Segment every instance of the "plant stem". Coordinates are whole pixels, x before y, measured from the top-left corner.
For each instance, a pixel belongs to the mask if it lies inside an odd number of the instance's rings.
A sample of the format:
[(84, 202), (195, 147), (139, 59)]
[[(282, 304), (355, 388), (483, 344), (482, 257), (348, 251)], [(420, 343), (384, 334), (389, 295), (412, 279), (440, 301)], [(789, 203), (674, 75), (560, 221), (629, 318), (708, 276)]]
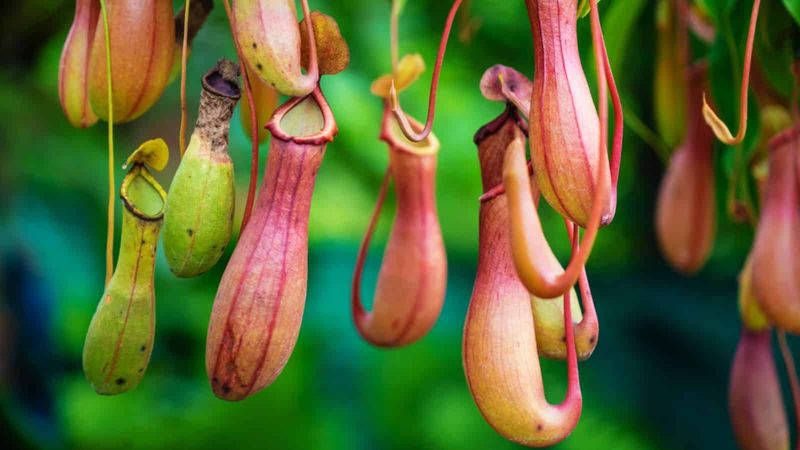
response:
[(185, 0), (183, 36), (182, 47), (181, 72), (181, 114), (179, 138), (179, 146), (180, 156), (183, 157), (186, 147), (186, 142), (187, 110), (186, 87), (187, 69), (188, 47), (188, 29), (191, 0)]
[(114, 152), (113, 123), (114, 123), (113, 112), (112, 67), (110, 45), (110, 36), (106, 0), (100, 0), (103, 23), (106, 55), (108, 117), (108, 179), (109, 183), (108, 188), (107, 225), (106, 256), (106, 269), (105, 284), (107, 285), (113, 274), (114, 267), (113, 254), (114, 241), (115, 195)]

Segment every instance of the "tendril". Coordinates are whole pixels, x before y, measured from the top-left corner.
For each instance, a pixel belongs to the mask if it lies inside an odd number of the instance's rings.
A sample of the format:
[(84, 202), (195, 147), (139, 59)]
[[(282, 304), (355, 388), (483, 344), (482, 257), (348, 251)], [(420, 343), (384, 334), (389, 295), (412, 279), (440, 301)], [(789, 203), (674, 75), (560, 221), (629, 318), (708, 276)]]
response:
[[(564, 324), (567, 358), (567, 383), (568, 389), (565, 400), (562, 404), (568, 404), (575, 399), (581, 397), (579, 373), (577, 359), (577, 350), (575, 341), (571, 307), (571, 289), (567, 289), (563, 296)], [(571, 252), (574, 256), (578, 251), (579, 241), (576, 236), (572, 243), (572, 248)]]
[(529, 291), (538, 297), (551, 298), (561, 296), (573, 286), (580, 276), (593, 247), (602, 219), (604, 206), (612, 194), (605, 188), (610, 171), (607, 150), (608, 118), (608, 90), (604, 60), (603, 44), (599, 22), (596, 0), (591, 0), (592, 28), (594, 44), (595, 61), (597, 66), (599, 114), (600, 125), (598, 150), (600, 164), (598, 168), (597, 192), (594, 199), (586, 233), (583, 238), (584, 242), (577, 246), (577, 251), (572, 254), (566, 270), (560, 267), (561, 273), (554, 275), (551, 270), (553, 266), (541, 254), (550, 255), (550, 261), (557, 261), (546, 241), (538, 214), (533, 206), (533, 201), (526, 170), (525, 176), (522, 175), (524, 164), (524, 144), (517, 138), (509, 144), (504, 165), (504, 183), (508, 192), (512, 247), (512, 254), (520, 279)]
[[(588, 279), (585, 265), (579, 277), (579, 286), (581, 302), (583, 310), (583, 318), (580, 324), (592, 320), (597, 322), (597, 313)], [(565, 226), (571, 243), (575, 252), (578, 248), (580, 235), (580, 227), (567, 219), (564, 219)]]
[(306, 80), (313, 79), (315, 84), (319, 86), (319, 61), (317, 58), (317, 38), (314, 32), (314, 21), (311, 17), (311, 10), (308, 6), (308, 0), (300, 0), (300, 4), (303, 9), (303, 17), (306, 23), (306, 34), (308, 34), (308, 70), (303, 78)]
[(394, 82), (392, 82), (390, 89), (391, 108), (397, 120), (401, 131), (408, 139), (414, 142), (420, 142), (427, 138), (432, 129), (436, 106), (436, 100), (442, 65), (450, 33), (459, 8), (463, 0), (455, 0), (451, 8), (446, 20), (434, 68), (429, 96), (427, 120), (424, 127), (420, 133), (416, 131), (402, 109), (400, 104)]
[[(621, 113), (621, 106), (617, 90), (612, 76), (608, 77), (611, 71), (606, 51), (597, 5), (597, 0), (591, 0), (590, 10), (591, 20), (591, 28), (597, 73), (598, 93), (598, 112), (600, 124), (600, 145), (601, 149), (607, 148), (608, 125), (608, 100), (607, 96), (609, 88), (615, 97), (614, 105), (616, 114), (618, 105)], [(621, 128), (623, 121), (617, 120), (615, 126), (615, 138), (611, 161), (610, 160), (612, 183), (616, 178), (614, 174), (615, 168), (614, 156), (617, 155), (616, 169), (618, 173), (622, 141)], [(619, 129), (619, 136), (616, 134)]]
[(750, 74), (753, 52), (755, 34), (761, 0), (754, 0), (751, 15), (747, 40), (745, 50), (745, 56), (742, 79), (740, 97), (739, 131), (734, 137), (727, 125), (723, 122), (706, 101), (705, 94), (703, 97), (703, 114), (706, 122), (712, 129), (717, 138), (722, 142), (728, 145), (739, 145), (744, 139), (747, 128), (748, 106), (748, 95)]
[[(590, 254), (600, 226), (604, 206), (608, 200), (608, 159), (605, 147), (600, 147), (600, 159), (598, 187), (586, 233), (577, 251), (573, 253), (566, 269), (561, 268), (547, 243), (538, 214), (535, 207), (524, 157), (525, 145), (519, 137), (509, 144), (504, 164), (504, 183), (507, 192), (511, 232), (512, 254), (519, 278), (530, 292), (540, 298), (553, 298), (561, 296), (575, 284)], [(560, 273), (555, 274), (553, 270), (557, 265)]]
[(318, 85), (320, 76), (318, 62), (316, 37), (314, 31), (313, 21), (308, 3), (308, 0), (301, 0), (301, 5), (306, 24), (306, 32), (308, 36), (309, 50), (308, 70), (305, 77), (306, 78), (314, 79), (316, 84)]
[(180, 89), (181, 113), (179, 137), (179, 148), (180, 156), (183, 157), (186, 149), (186, 144), (187, 110), (186, 88), (187, 70), (188, 44), (188, 28), (191, 0), (185, 0), (184, 17), (183, 36), (181, 62), (181, 80)]
[(391, 167), (387, 167), (377, 198), (375, 208), (372, 215), (366, 232), (360, 247), (352, 281), (352, 291), (351, 306), (354, 317), (358, 318), (364, 316), (366, 312), (361, 300), (361, 280), (370, 244), (381, 213), (391, 179)]
[[(607, 86), (612, 100), (615, 121), (610, 165), (612, 188), (612, 216), (616, 206), (616, 200), (622, 152), (624, 128), (624, 113), (620, 96), (611, 67), (602, 30), (602, 27), (597, 9), (596, 0), (592, 0), (591, 17), (591, 25), (593, 38), (595, 44), (597, 71), (599, 75), (601, 71), (601, 65), (604, 78), (598, 77), (599, 85)], [(607, 110), (607, 100), (598, 86), (598, 96), (600, 97), (601, 125), (605, 127), (605, 131), (602, 135), (607, 136), (608, 122), (607, 113), (603, 117), (602, 112)], [(606, 137), (600, 137), (605, 146)]]
[(111, 61), (110, 36), (106, 0), (100, 0), (103, 22), (106, 56), (107, 93), (108, 109), (108, 178), (109, 184), (108, 188), (107, 227), (106, 256), (106, 269), (105, 284), (108, 285), (114, 270), (113, 252), (114, 244), (114, 232), (115, 206), (116, 202), (115, 195), (114, 150), (113, 125), (114, 121), (113, 116), (112, 62)]

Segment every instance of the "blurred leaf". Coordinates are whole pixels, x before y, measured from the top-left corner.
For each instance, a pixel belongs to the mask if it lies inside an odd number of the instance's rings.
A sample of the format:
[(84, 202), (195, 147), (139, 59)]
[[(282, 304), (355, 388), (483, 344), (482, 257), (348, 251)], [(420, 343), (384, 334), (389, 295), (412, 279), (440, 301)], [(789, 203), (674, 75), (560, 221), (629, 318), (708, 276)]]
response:
[(644, 9), (647, 5), (647, 0), (627, 0), (623, 1), (616, 1), (610, 4), (603, 17), (603, 25), (605, 33), (605, 40), (609, 59), (613, 65), (620, 69), (626, 51), (631, 48), (630, 41), (634, 37), (630, 34), (635, 30), (635, 26)]
[[(112, 449), (217, 448), (335, 449), (516, 449), (483, 420), (469, 393), (461, 366), (460, 339), (476, 266), (480, 180), (473, 134), (502, 111), (502, 106), (482, 100), (477, 84), (485, 68), (502, 62), (532, 76), (531, 35), (524, 2), (473, 2), (473, 12), (484, 21), (478, 37), (468, 47), (451, 41), (443, 70), (435, 131), (442, 143), (437, 172), (437, 206), (448, 253), (448, 292), (442, 316), (429, 336), (410, 347), (387, 352), (364, 344), (353, 328), (348, 307), (351, 271), (387, 160), (386, 145), (378, 140), (382, 103), (369, 94), (370, 81), (389, 68), (389, 2), (319, 0), (315, 7), (336, 18), (354, 56), (349, 70), (321, 81), (341, 130), (329, 147), (315, 187), (310, 224), (308, 300), (298, 345), (283, 373), (269, 389), (236, 405), (213, 398), (205, 374), (204, 345), (209, 313), (225, 262), (195, 280), (176, 279), (170, 272), (159, 249), (156, 273), (157, 341), (148, 376), (136, 391), (114, 398), (95, 396), (80, 372), (80, 351), (92, 311), (101, 295), (106, 191), (105, 129), (73, 130), (62, 115), (57, 96), (57, 67), (75, 2), (39, 0), (8, 4), (3, 42), (19, 48), (0, 70), (0, 220), (8, 234), (0, 247), (25, 247), (54, 298), (52, 340), (32, 336), (54, 352), (57, 361), (48, 363), (24, 341), (33, 328), (3, 330), (19, 333), (11, 354), (0, 354), (0, 364), (20, 372), (13, 358), (21, 354), (38, 361), (37, 375), (48, 382), (34, 385), (24, 371), (2, 381), (0, 405), (11, 418), (0, 426), (33, 434), (24, 422), (48, 423), (60, 433), (58, 448)], [(725, 381), (736, 333), (735, 276), (752, 240), (752, 231), (720, 219), (718, 240), (709, 267), (694, 280), (678, 278), (659, 260), (652, 235), (653, 200), (662, 166), (628, 129), (620, 179), (619, 211), (614, 223), (600, 234), (588, 268), (604, 331), (596, 354), (580, 366), (585, 408), (577, 429), (558, 449), (733, 448), (725, 404)], [(608, 51), (627, 104), (645, 124), (652, 124), (653, 1), (617, 0), (600, 4)], [(711, 48), (694, 41), (697, 58), (710, 58), (713, 92), (728, 123), (737, 119), (741, 55), (752, 0), (702, 0), (721, 33)], [(172, 83), (158, 104), (139, 120), (115, 128), (119, 161), (141, 142), (161, 135), (176, 149), (180, 90)], [(794, 2), (775, 2), (759, 27), (759, 57), (769, 84), (785, 96), (791, 89), (785, 66), (790, 54), (784, 29), (796, 27), (783, 5)], [(196, 111), (200, 76), (221, 57), (236, 58), (224, 9), (218, 8), (197, 37), (188, 66), (190, 115)], [(401, 53), (417, 52), (432, 61), (450, 2), (408, 1), (401, 30)], [(250, 145), (239, 126), (231, 130), (230, 152), (236, 168), (237, 214), (241, 213), (249, 172)], [(372, 292), (393, 210), (390, 198), (370, 257), (365, 289)], [(569, 253), (561, 219), (549, 208), (543, 208), (542, 220), (559, 258)], [(564, 398), (564, 364), (541, 361), (549, 400)], [(430, 71), (403, 95), (409, 111), (421, 116), (425, 112)], [(588, 79), (594, 76), (588, 20), (578, 23), (579, 47)], [(719, 170), (731, 173), (735, 148), (723, 149)], [(756, 105), (752, 97), (748, 140), (758, 136)], [(9, 402), (40, 409), (32, 420)], [(177, 158), (158, 177), (167, 184), (176, 167)], [(29, 305), (24, 299), (5, 296), (4, 306)], [(262, 145), (261, 172), (269, 147)], [(54, 400), (42, 394), (52, 386)]]
[(719, 24), (727, 16), (739, 0), (701, 0), (704, 8), (715, 20)]
[[(797, 34), (797, 26), (781, 5), (773, 2), (765, 2), (762, 6), (755, 43), (756, 66), (753, 70), (761, 70), (769, 83), (769, 87), (788, 100), (791, 96), (795, 81), (791, 68), (795, 58), (792, 38)], [(795, 1), (800, 6), (800, 0)]]
[(783, 4), (785, 5), (786, 9), (788, 9), (791, 15), (794, 19), (797, 24), (800, 25), (800, 0), (783, 0)]

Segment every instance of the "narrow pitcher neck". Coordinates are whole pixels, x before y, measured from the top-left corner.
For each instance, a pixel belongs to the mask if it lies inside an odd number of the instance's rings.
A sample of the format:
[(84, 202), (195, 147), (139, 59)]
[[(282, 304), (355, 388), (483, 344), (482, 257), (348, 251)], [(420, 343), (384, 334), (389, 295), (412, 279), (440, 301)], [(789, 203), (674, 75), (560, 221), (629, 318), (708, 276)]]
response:
[(124, 207), (119, 254), (114, 278), (137, 279), (143, 281), (152, 279), (155, 262), (155, 257), (159, 233), (163, 219), (149, 220), (139, 217)]
[(435, 179), (437, 163), (437, 155), (420, 155), (390, 147), (390, 163), (392, 178), (397, 198), (398, 219), (421, 214), (435, 210)]
[(241, 96), (240, 86), (238, 82), (239, 68), (235, 63), (223, 59), (203, 77), (198, 116), (195, 126), (195, 132), (204, 138), (204, 140), (210, 143), (212, 151), (221, 152), (227, 152), (227, 145), (229, 137), (230, 121), (236, 104)]

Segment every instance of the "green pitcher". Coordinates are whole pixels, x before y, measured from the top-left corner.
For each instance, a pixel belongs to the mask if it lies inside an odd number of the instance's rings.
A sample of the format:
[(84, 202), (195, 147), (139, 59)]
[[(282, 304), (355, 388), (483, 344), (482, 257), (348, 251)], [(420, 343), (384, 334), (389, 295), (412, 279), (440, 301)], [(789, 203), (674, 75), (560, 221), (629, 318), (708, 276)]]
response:
[(154, 340), (155, 310), (154, 284), (153, 279), (156, 250), (167, 194), (142, 163), (133, 163), (120, 188), (123, 206), (123, 220), (119, 254), (116, 268), (89, 326), (83, 352), (83, 366), (86, 377), (99, 394), (111, 395), (125, 392), (136, 387), (142, 379), (151, 355)]

